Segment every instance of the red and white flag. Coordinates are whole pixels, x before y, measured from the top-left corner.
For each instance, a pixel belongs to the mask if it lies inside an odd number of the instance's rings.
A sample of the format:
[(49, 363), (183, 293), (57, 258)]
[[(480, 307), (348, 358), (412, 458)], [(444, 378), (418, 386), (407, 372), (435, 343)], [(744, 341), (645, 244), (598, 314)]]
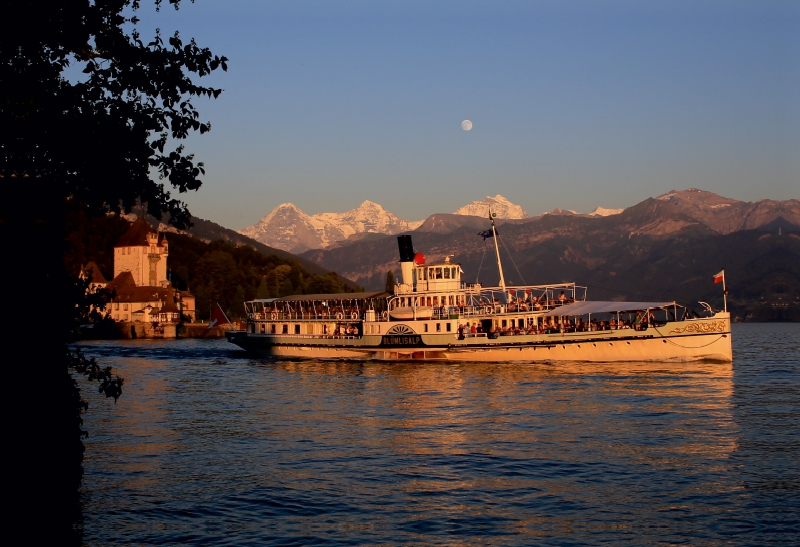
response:
[(230, 325), (230, 322), (218, 303), (211, 315), (209, 324), (208, 329), (212, 328), (223, 322), (228, 322)]
[(720, 272), (715, 275), (714, 276), (713, 281), (715, 284), (724, 282), (724, 270), (721, 270)]

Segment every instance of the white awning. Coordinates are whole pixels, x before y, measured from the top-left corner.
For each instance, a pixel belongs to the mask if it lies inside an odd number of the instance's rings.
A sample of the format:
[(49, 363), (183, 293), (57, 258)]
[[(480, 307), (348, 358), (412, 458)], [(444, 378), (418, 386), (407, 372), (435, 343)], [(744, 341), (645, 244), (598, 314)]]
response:
[(639, 311), (649, 309), (657, 309), (675, 306), (677, 302), (627, 302), (605, 301), (577, 301), (572, 303), (566, 304), (555, 308), (544, 315), (549, 316), (577, 316), (589, 314), (617, 312)]

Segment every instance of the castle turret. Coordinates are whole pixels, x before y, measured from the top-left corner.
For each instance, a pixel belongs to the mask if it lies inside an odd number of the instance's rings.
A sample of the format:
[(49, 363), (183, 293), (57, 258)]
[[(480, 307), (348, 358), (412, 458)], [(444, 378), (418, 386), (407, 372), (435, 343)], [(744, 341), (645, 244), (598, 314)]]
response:
[(128, 231), (120, 239), (114, 251), (114, 277), (123, 272), (131, 272), (136, 286), (159, 286), (161, 282), (167, 280), (167, 263), (168, 248), (166, 238), (159, 242), (159, 235), (144, 218), (139, 218), (133, 223)]

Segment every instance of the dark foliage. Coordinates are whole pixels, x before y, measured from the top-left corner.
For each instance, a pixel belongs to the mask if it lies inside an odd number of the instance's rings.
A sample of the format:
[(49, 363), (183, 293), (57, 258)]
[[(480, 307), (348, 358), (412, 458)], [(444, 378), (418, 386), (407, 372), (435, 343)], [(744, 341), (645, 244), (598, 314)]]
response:
[(204, 242), (183, 234), (168, 234), (170, 245), (169, 265), (173, 283), (181, 289), (190, 290), (195, 296), (199, 318), (207, 319), (213, 306), (219, 303), (231, 317), (243, 317), (242, 301), (257, 298), (266, 298), (296, 294), (338, 293), (360, 291), (361, 287), (351, 286), (332, 272), (322, 275), (310, 273), (296, 260), (274, 255), (266, 255), (247, 245), (236, 245), (223, 241)]
[(395, 293), (394, 292), (395, 286), (395, 279), (393, 271), (388, 271), (386, 276), (385, 291), (391, 294)]
[[(51, 520), (36, 529), (38, 543), (63, 544), (68, 540), (50, 541), (47, 533), (71, 529), (83, 450), (80, 411), (84, 406), (68, 367), (92, 377), (113, 397), (122, 384), (78, 358), (69, 358), (66, 347), (89, 304), (71, 268), (84, 259), (85, 248), (114, 235), (115, 220), (108, 220), (107, 232), (90, 233), (89, 240), (69, 240), (65, 205), (81, 211), (87, 218), (128, 210), (139, 201), (154, 213), (169, 212), (175, 224), (185, 225), (189, 217), (185, 204), (170, 193), (170, 187), (182, 192), (199, 189), (203, 166), (179, 145), (167, 151), (169, 139), (182, 140), (192, 131), (208, 131), (191, 102), (192, 97), (218, 97), (220, 90), (196, 85), (191, 79), (225, 67), (226, 60), (176, 34), (143, 40), (135, 29), (138, 0), (42, 0), (5, 3), (0, 14), (0, 178), (4, 194), (0, 204), (0, 235), (18, 267), (4, 268), (7, 310), (2, 320), (5, 333), (13, 333), (18, 362), (9, 363), (7, 382), (13, 413), (7, 414), (6, 445), (14, 447), (11, 477), (5, 491), (19, 515), (39, 514)], [(67, 250), (73, 262), (68, 270), (62, 257)], [(63, 76), (69, 67), (75, 77), (69, 80)], [(91, 257), (107, 265), (108, 256)], [(179, 0), (168, 0), (177, 8)]]

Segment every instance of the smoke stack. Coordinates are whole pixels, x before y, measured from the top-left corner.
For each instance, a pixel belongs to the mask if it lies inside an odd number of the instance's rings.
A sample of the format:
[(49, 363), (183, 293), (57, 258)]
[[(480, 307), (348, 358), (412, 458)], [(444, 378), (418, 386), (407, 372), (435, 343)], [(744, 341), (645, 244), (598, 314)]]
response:
[(414, 259), (415, 254), (413, 248), (412, 240), (410, 235), (401, 235), (397, 237), (400, 257), (402, 279), (402, 283), (408, 287), (411, 287), (412, 283), (412, 278)]

